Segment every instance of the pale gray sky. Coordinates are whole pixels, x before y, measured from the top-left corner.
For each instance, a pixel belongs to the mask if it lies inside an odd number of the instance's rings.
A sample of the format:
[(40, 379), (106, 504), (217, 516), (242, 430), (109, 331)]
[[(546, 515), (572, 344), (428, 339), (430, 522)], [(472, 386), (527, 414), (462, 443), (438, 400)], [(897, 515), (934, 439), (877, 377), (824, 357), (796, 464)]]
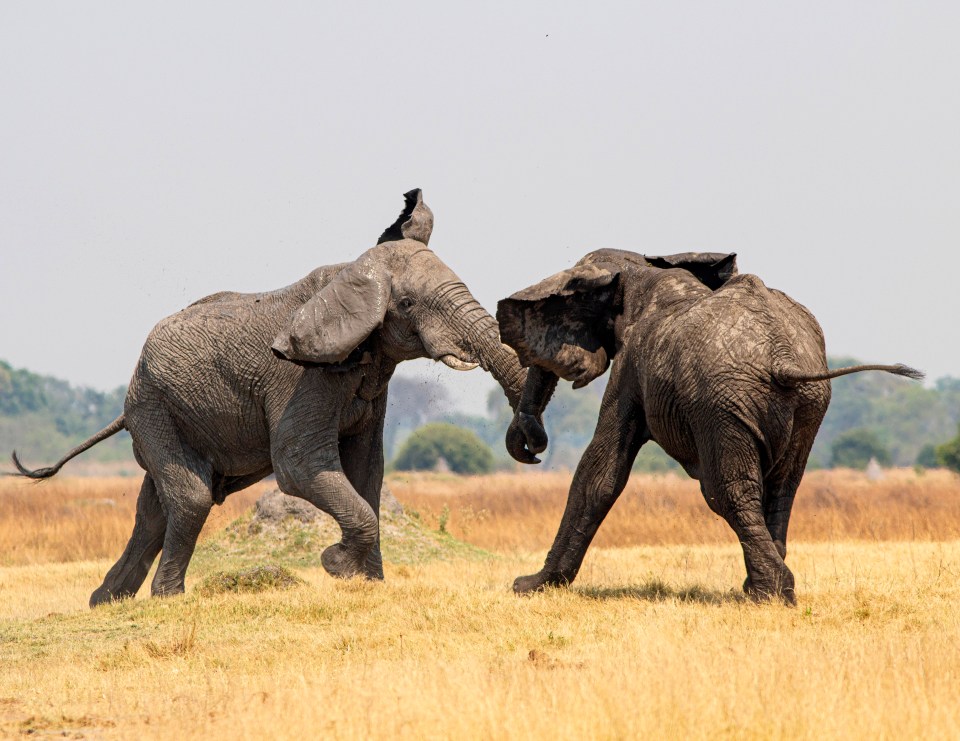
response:
[[(957, 2), (659, 3), (426, 3), (240, 3), (13, 2), (0, 3), (0, 359), (101, 389), (127, 382), (150, 326), (198, 297), (220, 290), (265, 290), (288, 284), (318, 265), (351, 259), (371, 245), (401, 209), (403, 191), (420, 186), (437, 217), (432, 246), (487, 306), (599, 247), (619, 247), (653, 254), (702, 249), (739, 252), (740, 266), (809, 306), (824, 327), (829, 353), (920, 366), (932, 376), (960, 375), (960, 350), (953, 331), (960, 308), (960, 6)], [(463, 388), (485, 389), (489, 379), (478, 371)]]

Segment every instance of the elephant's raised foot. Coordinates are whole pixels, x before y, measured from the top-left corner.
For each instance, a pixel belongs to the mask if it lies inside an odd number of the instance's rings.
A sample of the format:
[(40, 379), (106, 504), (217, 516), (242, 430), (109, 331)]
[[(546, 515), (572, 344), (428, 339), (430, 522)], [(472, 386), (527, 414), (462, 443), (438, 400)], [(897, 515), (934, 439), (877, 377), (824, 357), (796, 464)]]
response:
[(546, 575), (541, 571), (536, 574), (517, 577), (513, 584), (513, 591), (517, 594), (531, 594), (535, 592), (543, 591), (546, 587), (566, 585), (568, 582), (558, 577)]
[(321, 555), (321, 563), (324, 569), (332, 576), (338, 578), (349, 578), (360, 575), (366, 575), (366, 553), (358, 557), (355, 551), (351, 551), (341, 543), (337, 543), (325, 549)]

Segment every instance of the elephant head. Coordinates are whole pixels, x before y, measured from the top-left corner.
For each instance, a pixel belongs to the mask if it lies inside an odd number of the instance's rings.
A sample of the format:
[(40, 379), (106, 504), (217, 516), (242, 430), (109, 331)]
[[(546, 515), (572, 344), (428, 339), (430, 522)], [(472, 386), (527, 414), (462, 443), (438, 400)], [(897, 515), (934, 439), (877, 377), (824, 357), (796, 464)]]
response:
[(573, 382), (573, 388), (581, 388), (604, 373), (618, 349), (624, 324), (623, 299), (625, 287), (638, 276), (653, 270), (677, 268), (687, 270), (713, 291), (737, 273), (735, 254), (711, 253), (688, 253), (666, 256), (646, 256), (622, 250), (603, 249), (590, 253), (572, 268), (560, 272), (499, 302), (497, 318), (504, 343), (515, 349), (522, 365), (530, 368), (523, 396), (508, 434), (508, 450), (521, 451), (520, 462), (536, 462), (531, 454), (546, 449), (547, 437), (539, 420), (559, 377)]
[(471, 370), (479, 365), (492, 374), (502, 386), (513, 408), (517, 406), (525, 375), (514, 352), (500, 342), (496, 321), (483, 309), (456, 274), (427, 247), (433, 227), (433, 214), (423, 201), (420, 189), (405, 193), (405, 206), (395, 223), (383, 232), (377, 245), (340, 270), (327, 284), (295, 311), (272, 345), (273, 353), (283, 359), (307, 365), (320, 365), (343, 370), (368, 361), (372, 352), (377, 352), (396, 362), (421, 357), (433, 358), (457, 370)]

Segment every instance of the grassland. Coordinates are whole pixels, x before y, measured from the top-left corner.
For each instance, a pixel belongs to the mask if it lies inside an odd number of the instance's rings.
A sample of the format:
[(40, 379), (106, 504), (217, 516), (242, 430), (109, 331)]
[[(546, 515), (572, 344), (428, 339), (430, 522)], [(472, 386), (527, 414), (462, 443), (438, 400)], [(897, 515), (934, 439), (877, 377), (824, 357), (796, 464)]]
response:
[(236, 544), (244, 522), (225, 528), (257, 496), (255, 491), (229, 500), (207, 527), (183, 597), (166, 600), (139, 599), (88, 611), (85, 601), (123, 546), (131, 525), (137, 482), (129, 480), (65, 480), (34, 488), (3, 481), (0, 489), (0, 736), (57, 735), (92, 738), (372, 738), (823, 738), (955, 737), (960, 721), (960, 509), (957, 479), (941, 473), (896, 472), (877, 482), (849, 473), (815, 473), (806, 478), (794, 514), (789, 562), (797, 577), (799, 608), (751, 604), (741, 598), (742, 556), (729, 531), (709, 513), (693, 483), (670, 477), (637, 477), (607, 520), (574, 588), (519, 599), (508, 591), (513, 576), (538, 569), (560, 518), (568, 477), (507, 474), (470, 480), (439, 476), (391, 477), (390, 486), (400, 500), (421, 513), (412, 526), (434, 534), (440, 527), (478, 547), (465, 548), (443, 533), (424, 561), (388, 556), (386, 583), (336, 582), (289, 549), (275, 549), (263, 559), (289, 564), (304, 583), (289, 589), (222, 595), (198, 589), (217, 570), (237, 568), (256, 560), (256, 549)]

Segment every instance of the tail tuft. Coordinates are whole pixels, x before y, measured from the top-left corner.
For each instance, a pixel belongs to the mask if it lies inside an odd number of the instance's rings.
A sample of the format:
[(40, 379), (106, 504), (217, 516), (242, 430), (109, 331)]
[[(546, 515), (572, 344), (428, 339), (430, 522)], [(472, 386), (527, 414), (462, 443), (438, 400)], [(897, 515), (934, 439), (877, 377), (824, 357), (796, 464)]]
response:
[[(60, 468), (57, 467), (49, 467), (32, 470), (30, 470), (23, 466), (18, 457), (16, 450), (12, 454), (12, 461), (20, 475), (36, 480), (46, 479), (56, 474)], [(6, 474), (9, 475), (19, 475), (17, 474)]]
[(890, 373), (920, 381), (924, 380), (926, 376), (924, 372), (905, 365), (898, 363), (891, 368)]

